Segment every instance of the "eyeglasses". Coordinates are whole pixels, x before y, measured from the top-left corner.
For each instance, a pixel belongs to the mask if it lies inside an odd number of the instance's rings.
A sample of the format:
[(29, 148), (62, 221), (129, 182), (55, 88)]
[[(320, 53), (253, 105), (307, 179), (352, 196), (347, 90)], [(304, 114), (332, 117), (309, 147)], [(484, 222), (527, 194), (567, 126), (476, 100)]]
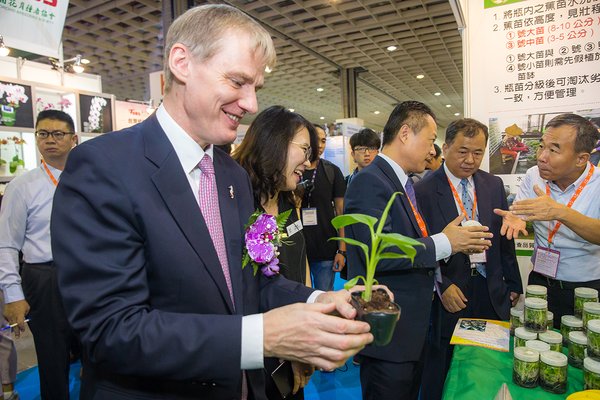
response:
[(74, 134), (74, 132), (64, 132), (59, 130), (49, 131), (43, 130), (39, 130), (35, 132), (36, 137), (40, 139), (46, 139), (50, 136), (57, 140), (62, 140), (66, 134)]
[(366, 153), (364, 152), (369, 151), (370, 153), (375, 152), (379, 150), (378, 147), (371, 147), (361, 146), (357, 146), (352, 150), (355, 152), (361, 154)]
[(312, 153), (312, 149), (310, 145), (308, 146), (307, 147), (304, 143), (294, 142), (296, 141), (291, 141), (289, 142), (297, 145), (304, 151), (305, 159), (306, 161), (310, 161)]

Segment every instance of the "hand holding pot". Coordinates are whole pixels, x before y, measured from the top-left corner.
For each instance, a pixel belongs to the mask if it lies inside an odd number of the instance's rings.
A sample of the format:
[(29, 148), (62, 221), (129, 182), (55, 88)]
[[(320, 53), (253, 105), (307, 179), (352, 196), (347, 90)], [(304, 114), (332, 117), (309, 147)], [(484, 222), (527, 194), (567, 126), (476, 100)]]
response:
[(271, 310), (263, 315), (263, 335), (264, 356), (304, 362), (325, 370), (331, 370), (343, 365), (345, 361), (373, 341), (373, 337), (369, 332), (369, 325), (364, 322), (341, 318), (328, 314), (333, 312), (340, 305), (339, 313), (347, 316), (350, 308), (352, 316), (356, 311), (346, 302), (341, 302), (337, 296), (343, 297), (341, 293), (336, 295), (335, 301), (325, 304), (316, 303), (312, 304), (299, 303)]

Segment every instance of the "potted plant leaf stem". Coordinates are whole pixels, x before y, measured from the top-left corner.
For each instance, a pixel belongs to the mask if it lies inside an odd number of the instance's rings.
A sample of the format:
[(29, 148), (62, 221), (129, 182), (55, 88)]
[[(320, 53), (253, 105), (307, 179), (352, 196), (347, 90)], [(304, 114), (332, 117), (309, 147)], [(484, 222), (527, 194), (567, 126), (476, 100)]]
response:
[[(401, 192), (394, 192), (390, 198), (379, 220), (373, 216), (362, 214), (348, 214), (336, 216), (331, 222), (336, 229), (358, 223), (366, 224), (370, 232), (370, 245), (351, 238), (334, 237), (329, 240), (341, 240), (348, 245), (357, 246), (364, 252), (366, 276), (357, 276), (350, 280), (344, 285), (345, 289), (349, 290), (357, 284), (359, 280), (363, 281), (365, 288), (363, 292), (352, 292), (352, 302), (357, 311), (357, 319), (363, 320), (369, 323), (371, 327), (371, 332), (374, 336), (373, 344), (379, 346), (387, 345), (391, 340), (397, 322), (401, 312), (399, 305), (391, 301), (386, 291), (382, 289), (373, 290), (373, 285), (377, 284), (375, 273), (379, 261), (386, 259), (410, 259), (412, 263), (416, 254), (415, 246), (424, 246), (421, 242), (397, 233), (384, 233), (383, 229), (391, 207), (397, 195), (402, 194)], [(389, 251), (393, 249), (401, 251)]]

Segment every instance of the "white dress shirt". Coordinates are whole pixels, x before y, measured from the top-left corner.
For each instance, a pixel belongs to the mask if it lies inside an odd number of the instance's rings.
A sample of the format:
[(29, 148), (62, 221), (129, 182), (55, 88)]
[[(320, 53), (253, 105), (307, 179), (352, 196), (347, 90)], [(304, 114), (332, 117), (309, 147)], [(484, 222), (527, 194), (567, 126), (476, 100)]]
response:
[[(16, 177), (7, 185), (2, 202), (0, 213), (0, 286), (3, 291), (6, 304), (24, 299), (19, 272), (18, 253), (22, 250), (25, 263), (44, 263), (53, 261), (51, 249), (50, 234), (50, 220), (53, 198), (56, 188), (43, 167), (39, 166), (38, 168)], [(61, 171), (48, 165), (49, 170), (58, 181)]]
[[(453, 175), (447, 167), (444, 162), (443, 167), (447, 177), (449, 178), (457, 193), (462, 202), (462, 192), (461, 179)], [(469, 176), (467, 179), (468, 182), (467, 189), (471, 199), (475, 199), (474, 183), (473, 176)], [(461, 215), (463, 212), (456, 198), (454, 200), (458, 215)], [(478, 213), (479, 211), (477, 207), (475, 211), (476, 213), (476, 220), (478, 220)], [(468, 215), (468, 219), (471, 219), (472, 215)]]

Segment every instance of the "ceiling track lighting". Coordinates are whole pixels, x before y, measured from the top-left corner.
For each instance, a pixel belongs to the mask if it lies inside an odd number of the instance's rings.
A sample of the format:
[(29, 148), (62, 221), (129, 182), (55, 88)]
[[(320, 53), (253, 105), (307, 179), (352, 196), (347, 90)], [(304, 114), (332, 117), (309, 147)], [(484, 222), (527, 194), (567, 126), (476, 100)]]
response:
[(0, 35), (0, 57), (4, 57), (9, 55), (10, 51), (10, 50), (6, 45), (4, 41), (4, 39), (2, 35)]
[(69, 59), (65, 60), (61, 63), (60, 60), (53, 58), (49, 58), (53, 70), (62, 70), (68, 73), (74, 73), (78, 74), (83, 73), (85, 69), (84, 65), (90, 62), (84, 59), (83, 59), (81, 54), (77, 54), (76, 56)]

